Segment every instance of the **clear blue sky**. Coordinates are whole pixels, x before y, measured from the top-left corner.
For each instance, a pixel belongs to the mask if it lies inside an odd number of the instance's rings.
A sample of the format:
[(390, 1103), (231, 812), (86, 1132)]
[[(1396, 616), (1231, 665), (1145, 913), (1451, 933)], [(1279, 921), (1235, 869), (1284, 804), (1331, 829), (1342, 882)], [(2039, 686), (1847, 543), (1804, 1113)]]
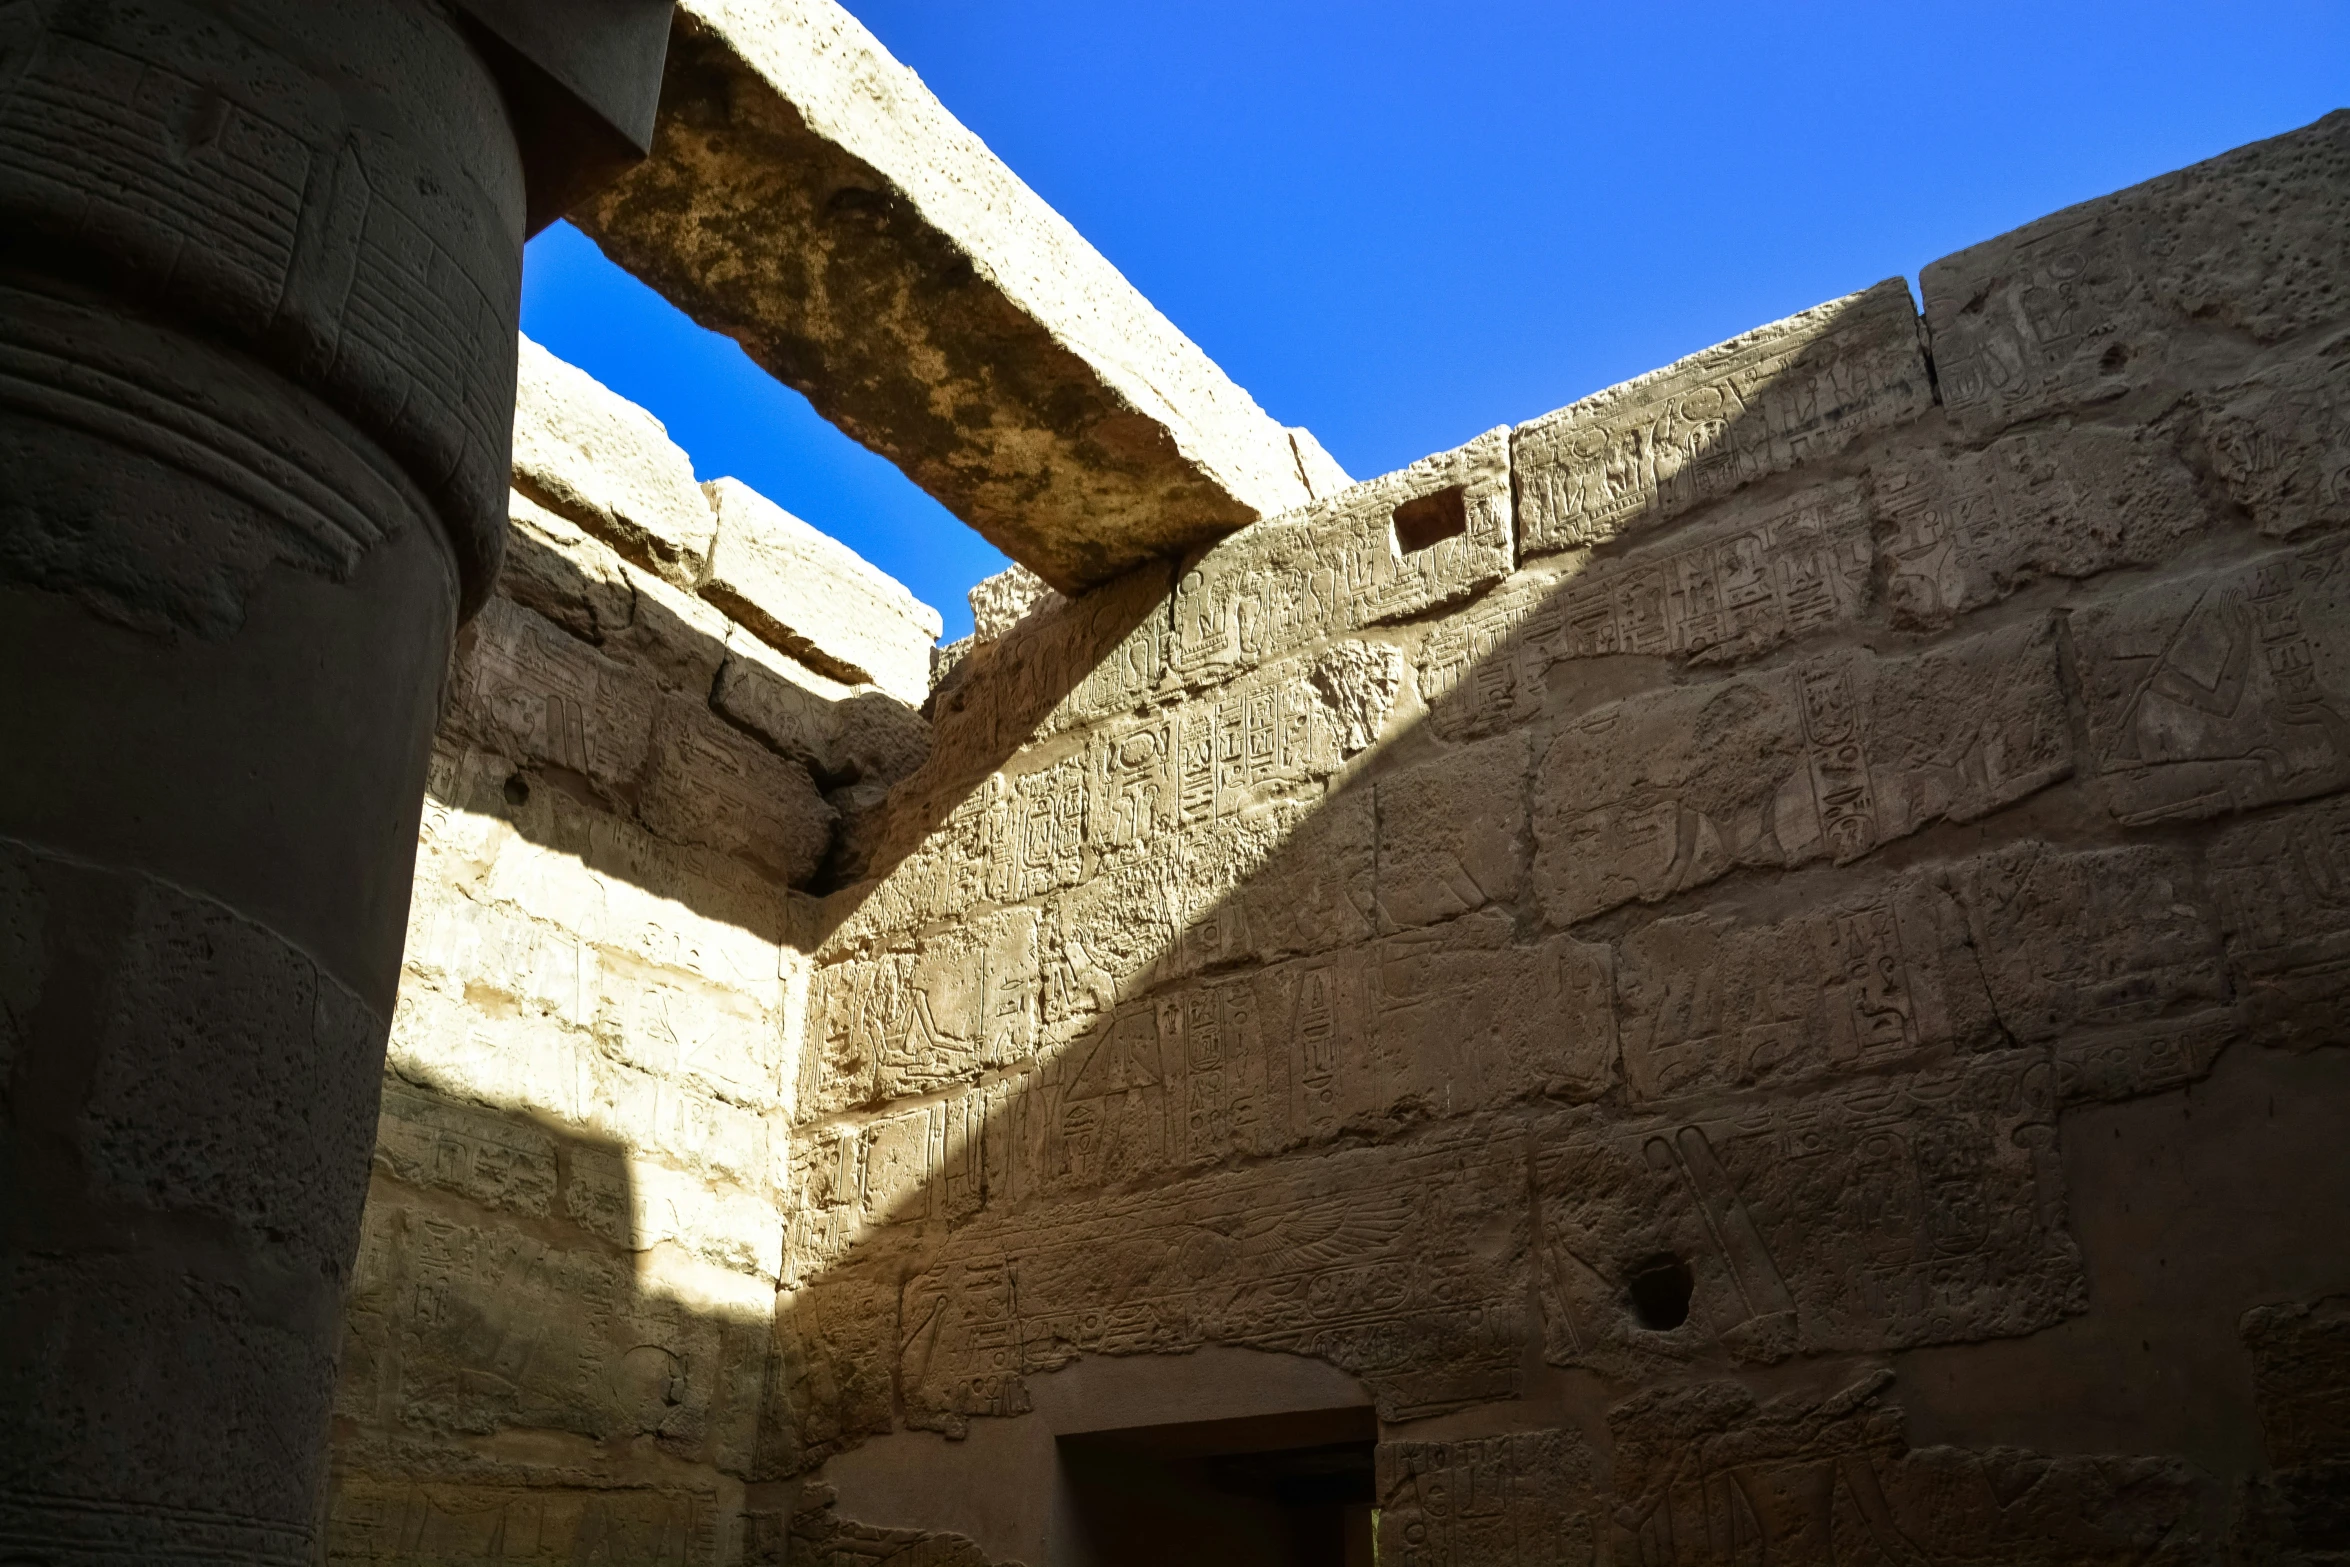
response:
[[(884, 43), (1280, 421), (1308, 425), (1357, 478), (1389, 470), (1499, 423), (1520, 421), (1763, 322), (1923, 264), (2060, 207), (2297, 126), (2350, 102), (2350, 5), (2343, 0), (2136, 0), (2132, 3), (1637, 4), (1534, 0), (848, 0)], [(857, 549), (942, 611), (950, 640), (969, 629), (962, 591), (1004, 562), (984, 541), (750, 365), (732, 343), (703, 334), (561, 225), (532, 244), (525, 273), (524, 330), (662, 417), (704, 477), (734, 474)]]

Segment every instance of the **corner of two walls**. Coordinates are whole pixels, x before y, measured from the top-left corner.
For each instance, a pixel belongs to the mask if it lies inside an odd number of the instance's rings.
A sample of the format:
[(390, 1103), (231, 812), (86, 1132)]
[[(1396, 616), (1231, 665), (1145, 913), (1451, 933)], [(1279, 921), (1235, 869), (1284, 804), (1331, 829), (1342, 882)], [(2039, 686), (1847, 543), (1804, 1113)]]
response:
[(2329, 1238), (2350, 1191), (2340, 1140), (2342, 963), (2350, 956), (2350, 572), (2349, 248), (2350, 118), (2339, 117), (2040, 222), (1924, 269), (1922, 321), (1897, 279), (1235, 535), (1195, 559), (1040, 607), (954, 664), (933, 694), (934, 748), (874, 829), (876, 877), (826, 900), (791, 1155), (770, 1448), (780, 1473), (809, 1472), (877, 1437), (1022, 1415), (1033, 1379), (1090, 1358), (1237, 1346), (1320, 1358), (1359, 1377), (1380, 1411), (1383, 1561), (1842, 1560), (1835, 1537), (1901, 1561), (1939, 1552), (2047, 1563), (2290, 1551), (2350, 1437), (2279, 1441), (2275, 1364), (2350, 1387), (2350, 1357), (2310, 1358), (2350, 1281)]
[(451, 666), (421, 829), (411, 921), (336, 1411), (328, 1559), (336, 1562), (737, 1561), (766, 1380), (814, 899), (879, 797), (928, 752), (922, 703), (938, 620), (894, 582), (733, 480), (703, 488), (656, 420), (526, 341), (506, 565), (495, 595), (463, 634)]

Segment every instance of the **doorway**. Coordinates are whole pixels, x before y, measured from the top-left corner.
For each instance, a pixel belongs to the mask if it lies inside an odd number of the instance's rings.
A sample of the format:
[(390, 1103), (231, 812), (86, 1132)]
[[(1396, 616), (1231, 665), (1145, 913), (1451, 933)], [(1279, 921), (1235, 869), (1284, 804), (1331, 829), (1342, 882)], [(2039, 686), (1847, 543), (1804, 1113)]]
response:
[(1223, 1567), (1370, 1567), (1377, 1421), (1369, 1407), (1063, 1435), (1057, 1442), (1064, 1501), (1052, 1567), (1192, 1567), (1208, 1561)]

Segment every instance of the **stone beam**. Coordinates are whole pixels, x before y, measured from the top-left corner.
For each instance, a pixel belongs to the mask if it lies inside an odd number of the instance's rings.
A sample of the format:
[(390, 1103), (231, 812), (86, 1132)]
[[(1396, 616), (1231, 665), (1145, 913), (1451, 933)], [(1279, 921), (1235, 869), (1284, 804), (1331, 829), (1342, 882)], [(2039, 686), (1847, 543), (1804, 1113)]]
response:
[(1343, 487), (1349, 480), (1307, 432), (1278, 425), (850, 16), (829, 0), (689, 0), (677, 8), (652, 158), (572, 215), (612, 257), (807, 397), (832, 422), (894, 463), (962, 519), (1055, 587), (1072, 591)]

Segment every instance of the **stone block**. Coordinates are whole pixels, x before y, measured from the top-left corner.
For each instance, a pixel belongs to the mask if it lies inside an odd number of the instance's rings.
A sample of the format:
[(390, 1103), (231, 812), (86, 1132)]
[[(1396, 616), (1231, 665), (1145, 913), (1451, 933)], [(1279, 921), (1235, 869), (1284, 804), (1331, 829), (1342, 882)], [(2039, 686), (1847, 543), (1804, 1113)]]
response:
[(616, 260), (746, 351), (1017, 561), (1069, 592), (1311, 500), (1341, 476), (1320, 448), (1274, 421), (966, 129), (859, 23), (830, 0), (687, 0), (668, 53), (663, 116), (650, 160), (573, 216)]
[(2024, 1567), (2214, 1560), (2198, 1527), (2211, 1500), (2206, 1479), (2184, 1460), (2085, 1453), (2043, 1454), (2012, 1447), (1909, 1446), (1902, 1410), (1882, 1400), (1894, 1374), (1879, 1369), (1831, 1392), (1789, 1391), (1768, 1399), (1739, 1383), (1713, 1382), (1645, 1391), (1610, 1408), (1607, 1421), (1614, 1457), (1606, 1561), (1698, 1567), (1730, 1562), (1977, 1561)]
[(773, 1282), (780, 1274), (784, 1218), (770, 1201), (649, 1160), (610, 1150), (580, 1147), (572, 1151), (563, 1191), (564, 1212), (588, 1232), (632, 1253), (672, 1244), (690, 1255), (729, 1271)]
[(610, 547), (517, 490), (509, 494), (509, 526), (505, 553), (497, 586), (500, 594), (584, 641), (601, 645), (625, 630), (635, 618), (635, 594), (624, 563)]
[(2202, 398), (2204, 434), (2215, 466), (2229, 493), (2265, 535), (2284, 540), (2350, 523), (2350, 390), (2350, 336), (2339, 335), (2306, 352), (2280, 356)]
[(675, 1458), (741, 1470), (747, 1465), (757, 1410), (757, 1378), (746, 1388), (729, 1353), (752, 1352), (767, 1329), (764, 1320), (741, 1321), (635, 1288), (632, 1260), (597, 1243), (559, 1245), (518, 1228), (454, 1219), (381, 1186), (367, 1211), (346, 1325), (346, 1371), (338, 1397), (340, 1412), (400, 1435), (442, 1442), (523, 1430), (624, 1443), (638, 1440)]
[(610, 643), (611, 652), (630, 656), (652, 671), (663, 686), (706, 701), (737, 630), (716, 607), (636, 566), (624, 563), (623, 568), (634, 594), (634, 614), (629, 628)]
[(2251, 1036), (2267, 1044), (2299, 1049), (2350, 1042), (2343, 1003), (2350, 990), (2350, 802), (2338, 797), (2231, 825), (2208, 848), (2209, 875), (2220, 907), (2230, 979)]
[[(1089, 1355), (1168, 1354), (1212, 1343), (1312, 1355), (1361, 1377), (1385, 1420), (1410, 1419), (1516, 1394), (1526, 1279), (1522, 1150), (1468, 1134), (1411, 1145), (1339, 1150), (1320, 1160), (1214, 1173), (1149, 1190), (981, 1216), (946, 1234), (898, 1298), (899, 1379), (909, 1425), (959, 1434), (972, 1416), (1011, 1412), (1027, 1397), (1018, 1379)], [(1078, 1131), (1064, 1156), (1082, 1162), (1096, 1156)]]
[(697, 585), (707, 563), (716, 523), (686, 454), (671, 441), (659, 420), (530, 340), (522, 338), (512, 457), (516, 483), (533, 498), (602, 538), (621, 553), (689, 591)]
[(800, 762), (819, 778), (834, 774), (838, 736), (838, 703), (855, 688), (821, 675), (763, 643), (740, 627), (730, 627), (724, 658), (712, 690), (711, 706), (728, 720), (757, 737), (781, 756)]
[(502, 1112), (416, 1088), (395, 1076), (386, 1076), (374, 1158), (376, 1171), (414, 1189), (448, 1191), (480, 1207), (542, 1218), (553, 1214), (560, 1169), (556, 1138), (525, 1115)]
[(2336, 112), (2314, 124), (2047, 217), (1924, 267), (1921, 282), (1942, 398), (1960, 427), (1984, 435), (2034, 417), (2100, 405), (2141, 391), (2198, 387), (2229, 357), (2201, 344), (2264, 347), (2345, 320), (2350, 308), (2341, 280), (2350, 270), (2350, 242), (2337, 218), (2350, 189), (2350, 114)]
[(1040, 577), (1017, 563), (971, 587), (967, 596), (974, 622), (973, 639), (981, 643), (995, 641), (1032, 611), (1059, 602), (1063, 597)]
[(617, 798), (633, 785), (646, 760), (658, 694), (650, 678), (602, 654), (530, 612), (494, 597), (459, 637), (453, 681), (452, 720), (459, 732), (520, 764), (565, 770), (584, 779), (606, 798)]
[(1490, 733), (1541, 715), (1547, 706), (1550, 671), (1566, 661), (1621, 657), (1699, 665), (1740, 662), (1797, 639), (1856, 622), (1872, 605), (1872, 513), (1858, 481), (1841, 481), (1769, 500), (1733, 502), (1658, 543), (1603, 555), (1560, 556), (1549, 569), (1520, 573), (1499, 590), (1433, 626), (1419, 654), (1419, 688), (1438, 734), (1457, 739)]
[(664, 700), (651, 739), (651, 756), (638, 806), (646, 825), (662, 836), (747, 859), (788, 885), (804, 885), (824, 859), (836, 814), (820, 795), (804, 767), (781, 758), (717, 719), (704, 704), (678, 696)]
[(439, 1477), (351, 1475), (336, 1478), (326, 1532), (324, 1561), (331, 1567), (373, 1567), (403, 1559), (472, 1564), (516, 1560), (517, 1541), (545, 1554), (540, 1560), (575, 1560), (604, 1552), (644, 1567), (723, 1567), (731, 1528), (727, 1505), (715, 1486), (472, 1483)]
[(2158, 583), (2075, 612), (2071, 619), (2097, 787), (2114, 817), (2131, 825), (2205, 817), (2328, 793), (2350, 781), (2350, 574), (2341, 544), (2286, 553)]
[(1913, 873), (1779, 919), (1721, 910), (1658, 919), (1625, 935), (1617, 952), (1615, 981), (1625, 1084), (1636, 1104), (1789, 1087), (1868, 1072), (1910, 1068), (1952, 1053), (1972, 1054), (2007, 1042), (1982, 980), (1961, 904), (1926, 876)]
[(1551, 1429), (1442, 1440), (1382, 1441), (1375, 1453), (1374, 1484), (1382, 1563), (1439, 1564), (1445, 1567), (1598, 1567), (1606, 1511), (1598, 1487), (1599, 1461), (1581, 1432)]
[(717, 534), (701, 594), (769, 643), (821, 673), (845, 682), (874, 684), (910, 706), (918, 706), (928, 697), (931, 654), (942, 626), (936, 611), (920, 603), (902, 586), (852, 552), (735, 479), (719, 479), (706, 487), (717, 521)]
[(1516, 563), (1508, 431), (1497, 428), (1450, 452), (1436, 455), (1243, 531), (1208, 550), (1176, 583), (1168, 659), (1170, 679), (1189, 690), (1214, 686), (1282, 656), (1373, 625), (1414, 618), (1462, 600), (1506, 577)]
[(1829, 457), (1863, 438), (1925, 413), (1932, 403), (1931, 381), (1907, 284), (1898, 277), (1725, 342), (1518, 427), (1510, 440), (1524, 511), (1518, 527), (1524, 554), (1595, 545), (1669, 520), (1760, 479)]
[(2004, 1031), (2019, 1043), (2054, 1044), (2066, 1098), (2115, 1100), (2172, 1089), (2201, 1078), (2237, 1032), (2215, 910), (2191, 856), (2173, 847), (2149, 845), (2071, 853), (2031, 842), (1960, 862), (1940, 877), (1965, 906), (1986, 985)]
[(1378, 779), (1375, 788), (1378, 840), (1377, 902), (1383, 929), (1394, 930), (1436, 923), (1494, 904), (1514, 905), (1521, 889), (1531, 851), (1527, 820), (1528, 740), (1522, 733), (1498, 737)]
[(2208, 525), (2208, 508), (2193, 478), (2159, 430), (2122, 431), (2082, 424), (2063, 431), (2031, 430), (2010, 435), (1981, 450), (1925, 449), (1887, 459), (1871, 468), (1874, 505), (1892, 535), (1882, 543), (1887, 603), (1899, 624), (1939, 628), (1967, 612), (1998, 601), (2036, 577), (2081, 579), (2119, 568), (2158, 565), (2193, 541)]
[(2065, 1228), (2064, 1170), (2056, 1148), (2057, 1074), (2041, 1052), (2014, 1049), (1912, 1074), (1859, 1078), (1795, 1099), (1733, 1101), (1657, 1117), (1577, 1118), (1542, 1138), (1533, 1157), (1539, 1216), (1536, 1252), (1548, 1360), (1629, 1382), (1720, 1355), (1749, 1364), (1831, 1352), (1864, 1352), (2024, 1335), (2088, 1309), (2079, 1251)]
[(825, 1113), (935, 1090), (1025, 1058), (1036, 1048), (1041, 986), (1036, 909), (1016, 907), (929, 936), (916, 950), (821, 967), (814, 974), (808, 1032), (810, 1044), (798, 1093), (803, 1114)]
[(1633, 901), (1654, 902), (1746, 867), (1782, 869), (1822, 860), (1845, 864), (1937, 820), (1970, 821), (2026, 797), (2071, 773), (2072, 736), (2058, 675), (2055, 627), (2042, 618), (1905, 657), (1838, 651), (1790, 667), (1681, 687), (1608, 705), (1562, 729), (1538, 762), (1534, 790), (1535, 879), (1551, 922), (1567, 925)]

